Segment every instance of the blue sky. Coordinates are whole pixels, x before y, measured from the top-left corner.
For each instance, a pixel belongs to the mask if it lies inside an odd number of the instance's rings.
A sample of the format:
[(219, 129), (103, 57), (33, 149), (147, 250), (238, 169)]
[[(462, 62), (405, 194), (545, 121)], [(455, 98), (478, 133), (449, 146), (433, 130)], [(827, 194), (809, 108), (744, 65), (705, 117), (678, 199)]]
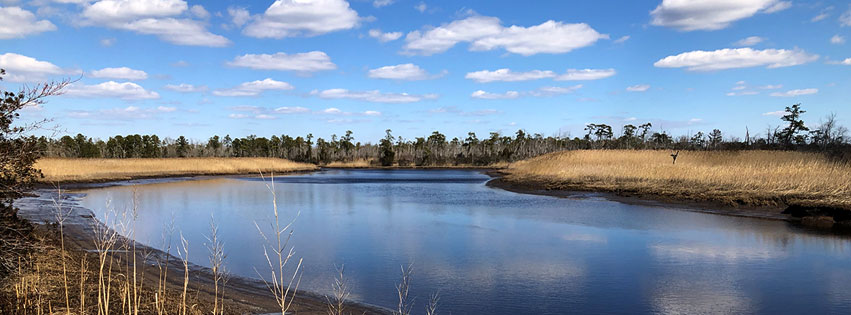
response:
[(16, 89), (22, 84), (66, 77), (80, 78), (64, 95), (50, 99), (46, 105), (24, 111), (25, 120), (50, 118), (63, 132), (101, 137), (134, 133), (203, 139), (214, 134), (236, 136), (277, 134), (330, 136), (352, 130), (357, 140), (375, 142), (388, 128), (407, 139), (439, 130), (451, 138), (473, 131), (485, 136), (490, 131), (582, 135), (586, 123), (605, 123), (615, 126), (652, 122), (655, 129), (678, 135), (719, 128), (728, 135), (743, 136), (746, 125), (754, 134), (780, 122), (776, 112), (793, 103), (803, 103), (810, 125), (834, 111), (845, 126), (851, 123), (851, 4), (846, 1), (721, 0), (713, 1), (658, 0), (652, 1), (537, 1), (523, 4), (513, 1), (297, 0), (263, 1), (104, 0), (0, 0), (0, 66), (9, 72), (1, 84), (6, 89)]

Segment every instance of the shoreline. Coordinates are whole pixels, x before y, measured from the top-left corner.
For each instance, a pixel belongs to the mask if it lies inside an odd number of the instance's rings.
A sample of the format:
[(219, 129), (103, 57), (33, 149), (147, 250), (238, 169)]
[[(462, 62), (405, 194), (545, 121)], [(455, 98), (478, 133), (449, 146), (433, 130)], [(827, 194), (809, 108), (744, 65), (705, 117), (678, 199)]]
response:
[[(86, 195), (80, 192), (67, 192), (64, 187), (61, 200), (63, 208), (67, 208), (69, 213), (63, 226), (65, 231), (66, 250), (73, 252), (93, 252), (92, 243), (96, 226), (111, 228), (95, 216), (94, 211), (80, 206), (78, 200)], [(230, 275), (227, 287), (228, 295), (226, 299), (232, 304), (256, 314), (263, 314), (280, 312), (280, 308), (264, 282), (259, 279)], [(142, 262), (140, 277), (154, 281), (159, 278), (159, 270), (156, 266), (156, 258), (165, 259), (169, 262), (165, 269), (169, 276), (166, 285), (173, 290), (182, 288), (182, 277), (184, 270), (180, 258), (138, 241), (128, 240), (137, 247), (136, 259)], [(18, 216), (35, 227), (44, 229), (56, 223), (54, 199), (57, 194), (56, 189), (40, 188), (32, 191), (30, 195), (15, 202), (15, 206), (19, 209)], [(304, 314), (327, 314), (328, 305), (324, 295), (306, 290), (298, 290), (293, 303), (293, 312)], [(206, 297), (213, 296), (212, 275), (209, 268), (189, 262), (190, 281), (189, 286), (195, 292)], [(347, 301), (347, 310), (361, 314), (374, 314), (378, 315), (391, 314), (390, 310), (378, 306), (356, 301)], [(74, 190), (88, 189), (133, 184), (126, 181), (118, 181), (105, 185), (99, 182), (85, 184), (78, 182)], [(200, 177), (184, 177), (175, 180), (192, 180)], [(126, 240), (124, 236), (117, 232), (119, 239)], [(176, 178), (160, 178), (165, 181)]]
[(839, 223), (834, 221), (834, 217), (831, 213), (838, 210), (814, 207), (810, 208), (790, 205), (774, 206), (732, 205), (718, 201), (678, 198), (658, 194), (623, 191), (609, 191), (576, 185), (572, 185), (567, 189), (560, 187), (557, 182), (542, 180), (511, 181), (506, 178), (507, 173), (497, 170), (486, 173), (493, 178), (485, 184), (486, 186), (518, 193), (567, 198), (599, 197), (622, 203), (670, 208), (674, 210), (687, 211), (737, 217), (784, 221), (821, 232), (831, 232), (845, 234), (851, 233), (851, 228), (844, 222)]

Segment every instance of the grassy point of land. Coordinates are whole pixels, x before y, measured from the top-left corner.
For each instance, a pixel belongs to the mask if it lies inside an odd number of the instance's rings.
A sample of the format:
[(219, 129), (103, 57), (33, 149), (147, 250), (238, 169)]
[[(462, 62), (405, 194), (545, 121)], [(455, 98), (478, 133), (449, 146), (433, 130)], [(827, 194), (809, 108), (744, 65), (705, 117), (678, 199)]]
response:
[(83, 159), (43, 158), (36, 161), (35, 168), (41, 170), (44, 175), (43, 182), (85, 182), (119, 180), (148, 177), (189, 176), (198, 175), (220, 175), (253, 174), (273, 172), (277, 173), (314, 170), (318, 167), (312, 164), (295, 162), (289, 160), (274, 158), (144, 158), (122, 159)]
[(669, 151), (599, 150), (579, 150), (553, 153), (514, 163), (506, 171), (505, 180), (509, 183), (542, 185), (547, 189), (615, 192), (633, 195), (725, 203), (729, 205), (761, 207), (780, 207), (786, 205), (796, 205), (818, 207), (830, 207), (851, 210), (851, 164), (833, 161), (820, 154), (783, 151), (682, 151), (674, 165)]

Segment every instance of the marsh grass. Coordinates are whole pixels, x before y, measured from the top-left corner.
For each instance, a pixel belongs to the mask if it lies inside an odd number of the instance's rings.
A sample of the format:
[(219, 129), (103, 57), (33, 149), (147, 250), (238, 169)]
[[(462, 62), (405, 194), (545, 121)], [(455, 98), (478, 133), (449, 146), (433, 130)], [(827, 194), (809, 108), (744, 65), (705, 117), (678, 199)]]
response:
[(676, 164), (672, 164), (669, 151), (597, 150), (578, 150), (553, 153), (511, 164), (505, 171), (507, 181), (515, 183), (532, 183), (543, 184), (549, 189), (581, 190), (619, 192), (726, 203), (732, 205), (763, 206), (779, 206), (791, 204), (810, 206), (825, 206), (851, 209), (851, 164), (832, 161), (821, 154), (780, 151), (681, 151)]
[(139, 159), (85, 159), (41, 158), (35, 164), (35, 168), (40, 170), (44, 175), (43, 182), (73, 182), (119, 180), (148, 177), (207, 175), (255, 174), (259, 172), (272, 172), (281, 173), (285, 172), (314, 170), (318, 167), (311, 164), (294, 162), (289, 160), (273, 158), (161, 158)]

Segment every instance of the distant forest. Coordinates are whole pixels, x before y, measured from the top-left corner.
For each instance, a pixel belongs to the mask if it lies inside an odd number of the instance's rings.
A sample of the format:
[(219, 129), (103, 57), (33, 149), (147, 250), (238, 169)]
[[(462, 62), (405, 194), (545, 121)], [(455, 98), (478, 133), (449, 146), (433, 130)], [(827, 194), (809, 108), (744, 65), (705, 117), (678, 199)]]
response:
[(708, 133), (698, 132), (694, 134), (674, 137), (663, 131), (654, 131), (651, 123), (622, 126), (620, 135), (614, 133), (612, 126), (604, 124), (588, 124), (583, 137), (544, 136), (540, 134), (529, 134), (520, 129), (511, 136), (492, 132), (484, 139), (471, 132), (464, 138), (448, 139), (437, 130), (427, 136), (408, 139), (393, 136), (391, 130), (386, 130), (386, 136), (375, 144), (358, 142), (351, 131), (346, 131), (342, 136), (332, 135), (331, 139), (315, 138), (311, 133), (305, 136), (273, 135), (269, 138), (252, 135), (242, 138), (213, 136), (202, 142), (190, 140), (182, 136), (175, 139), (161, 138), (156, 135), (118, 135), (105, 140), (88, 137), (82, 134), (55, 139), (44, 137), (36, 139), (42, 156), (76, 158), (243, 157), (273, 157), (318, 164), (369, 160), (381, 165), (422, 166), (457, 165), (486, 165), (503, 162), (511, 162), (557, 151), (583, 149), (659, 149), (682, 150), (798, 150), (827, 153), (848, 160), (851, 150), (847, 128), (839, 125), (833, 113), (813, 127), (808, 127), (800, 117), (804, 112), (799, 103), (786, 108), (781, 125), (758, 132), (762, 136), (752, 136), (748, 129), (745, 138), (725, 137), (721, 130), (715, 129)]

